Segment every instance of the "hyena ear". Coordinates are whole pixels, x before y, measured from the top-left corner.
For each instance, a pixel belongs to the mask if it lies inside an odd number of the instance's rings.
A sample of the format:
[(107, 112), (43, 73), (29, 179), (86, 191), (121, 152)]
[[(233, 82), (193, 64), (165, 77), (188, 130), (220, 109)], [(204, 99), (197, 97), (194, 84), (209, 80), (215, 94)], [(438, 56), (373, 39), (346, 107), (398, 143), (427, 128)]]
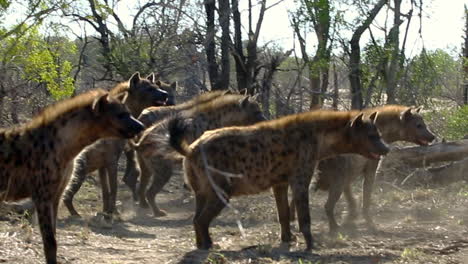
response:
[(248, 91), (245, 87), (244, 89), (239, 90), (239, 94), (242, 95), (247, 96), (248, 95)]
[(420, 111), (422, 108), (423, 107), (418, 107), (414, 110), (416, 113), (420, 113)]
[(258, 102), (258, 99), (260, 94), (258, 93), (256, 93), (256, 94), (250, 97), (250, 101), (253, 102)]
[(126, 101), (128, 97), (128, 92), (123, 92), (118, 94), (114, 97), (121, 103), (124, 104)]
[(243, 109), (244, 108), (248, 105), (249, 101), (249, 98), (251, 97), (248, 96), (244, 97), (244, 98), (240, 100), (240, 105)]
[(176, 81), (172, 82), (170, 85), (170, 90), (171, 88), (174, 93), (175, 93), (177, 89), (178, 85), (178, 82)]
[(365, 114), (361, 113), (360, 114), (353, 118), (351, 121), (350, 125), (349, 125), (351, 128), (362, 125), (363, 123), (363, 115)]
[(148, 80), (152, 83), (156, 83), (157, 80), (159, 80), (160, 76), (159, 74), (155, 74), (154, 72), (150, 74), (145, 78)]
[(105, 105), (108, 104), (109, 100), (108, 93), (96, 97), (95, 99), (94, 99), (91, 107), (93, 112), (96, 114), (99, 114), (102, 110)]
[(129, 89), (131, 89), (135, 87), (139, 83), (141, 79), (140, 74), (139, 72), (136, 72), (130, 77), (129, 82)]
[(377, 112), (373, 112), (369, 117), (369, 118), (372, 122), (374, 125), (376, 121), (378, 116), (378, 112), (376, 111)]
[(235, 92), (234, 92), (230, 89), (226, 89), (228, 90), (223, 91), (222, 95), (226, 95), (235, 94)]
[(412, 108), (409, 108), (407, 109), (400, 114), (400, 120), (404, 121), (405, 120), (411, 117), (412, 113), (411, 112)]

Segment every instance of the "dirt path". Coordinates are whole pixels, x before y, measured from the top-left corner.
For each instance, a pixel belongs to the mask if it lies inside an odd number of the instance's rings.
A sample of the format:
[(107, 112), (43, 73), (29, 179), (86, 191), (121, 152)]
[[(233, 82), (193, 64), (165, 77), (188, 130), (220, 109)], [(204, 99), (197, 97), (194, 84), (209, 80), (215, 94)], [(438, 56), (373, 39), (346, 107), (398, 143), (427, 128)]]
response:
[[(317, 249), (311, 254), (301, 252), (305, 245), (295, 222), (293, 230), (298, 240), (288, 249), (279, 244), (279, 225), (276, 219), (276, 210), (271, 193), (234, 199), (231, 204), (242, 213), (238, 216), (231, 210), (225, 209), (213, 224), (211, 230), (214, 241), (219, 247), (211, 251), (195, 250), (192, 224), (193, 200), (186, 191), (182, 190), (179, 177), (175, 177), (158, 199), (162, 208), (167, 209), (169, 216), (156, 219), (149, 215), (149, 211), (135, 209), (129, 193), (124, 186), (120, 186), (119, 201), (122, 221), (116, 221), (111, 227), (103, 224), (95, 214), (100, 207), (97, 188), (88, 180), (75, 201), (79, 212), (83, 215), (83, 219), (71, 219), (63, 207), (59, 215), (58, 238), (60, 260), (64, 263), (259, 263), (446, 263), (468, 263), (468, 184), (457, 184), (441, 189), (419, 189), (403, 191), (391, 188), (376, 190), (375, 220), (380, 230), (375, 234), (366, 230), (362, 222), (358, 222), (358, 228), (353, 232), (343, 232), (334, 240), (327, 235), (328, 228), (323, 208), (326, 194), (321, 192), (312, 194), (311, 205), (312, 227)], [(0, 222), (0, 263), (43, 263), (42, 245), (37, 227), (32, 228), (25, 219), (9, 220)], [(240, 218), (246, 237), (242, 237), (236, 222)], [(345, 202), (340, 202), (336, 212), (345, 210)]]

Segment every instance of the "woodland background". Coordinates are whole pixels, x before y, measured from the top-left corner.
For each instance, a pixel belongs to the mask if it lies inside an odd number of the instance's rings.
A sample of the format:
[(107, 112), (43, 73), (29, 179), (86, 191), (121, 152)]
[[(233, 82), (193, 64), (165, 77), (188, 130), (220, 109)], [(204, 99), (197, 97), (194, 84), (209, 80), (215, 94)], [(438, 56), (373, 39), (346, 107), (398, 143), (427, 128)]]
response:
[[(160, 74), (163, 81), (178, 81), (179, 87), (177, 94), (180, 101), (206, 90), (231, 89), (252, 94), (259, 93), (264, 112), (270, 118), (317, 108), (356, 109), (390, 103), (424, 106), (428, 121), (439, 136), (450, 139), (456, 139), (468, 134), (467, 108), (468, 94), (468, 13), (465, 5), (465, 16), (458, 19), (465, 29), (460, 35), (458, 51), (423, 47), (415, 53), (408, 39), (419, 32), (409, 30), (410, 25), (431, 30), (420, 19), (430, 13), (430, 0), (294, 0), (288, 11), (288, 20), (295, 39), (294, 46), (286, 47), (272, 40), (261, 43), (263, 20), (274, 7), (285, 0), (217, 0), (185, 0), (133, 1), (131, 11), (118, 7), (124, 1), (103, 0), (0, 0), (0, 126), (8, 126), (25, 121), (45, 106), (57, 100), (98, 87), (108, 88), (138, 71), (145, 75), (154, 72)], [(377, 16), (384, 17), (383, 21), (375, 22)]]

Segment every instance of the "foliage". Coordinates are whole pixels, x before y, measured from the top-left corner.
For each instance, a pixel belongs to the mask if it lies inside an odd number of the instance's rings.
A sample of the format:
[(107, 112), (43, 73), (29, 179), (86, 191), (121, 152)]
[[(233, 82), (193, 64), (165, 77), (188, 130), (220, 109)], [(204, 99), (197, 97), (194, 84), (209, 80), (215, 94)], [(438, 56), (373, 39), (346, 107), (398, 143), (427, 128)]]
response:
[(468, 135), (468, 119), (465, 117), (468, 116), (468, 105), (463, 106), (458, 108), (450, 108), (440, 109), (429, 112), (423, 114), (424, 118), (427, 122), (428, 126), (434, 133), (442, 138), (449, 140), (459, 140)]
[(467, 120), (468, 112), (468, 105), (465, 105), (454, 111), (447, 116), (446, 123), (445, 133), (444, 133), (448, 139), (460, 139), (467, 135), (468, 135), (468, 118)]
[(422, 50), (421, 54), (411, 59), (407, 66), (407, 71), (408, 71), (405, 84), (405, 89), (399, 89), (399, 95), (400, 101), (405, 104), (428, 104), (430, 98), (443, 96), (445, 94), (451, 89), (458, 87), (460, 63), (457, 61), (445, 51), (439, 49), (432, 51)]
[(63, 38), (46, 39), (38, 33), (37, 28), (34, 28), (25, 35), (20, 37), (14, 35), (3, 40), (3, 46), (0, 53), (4, 59), (3, 63), (14, 69), (19, 69), (21, 73), (21, 78), (28, 81), (31, 81), (45, 85), (47, 90), (54, 100), (58, 100), (71, 95), (74, 90), (74, 81), (71, 76), (72, 70), (72, 63), (65, 58), (76, 54), (76, 48), (74, 44)]

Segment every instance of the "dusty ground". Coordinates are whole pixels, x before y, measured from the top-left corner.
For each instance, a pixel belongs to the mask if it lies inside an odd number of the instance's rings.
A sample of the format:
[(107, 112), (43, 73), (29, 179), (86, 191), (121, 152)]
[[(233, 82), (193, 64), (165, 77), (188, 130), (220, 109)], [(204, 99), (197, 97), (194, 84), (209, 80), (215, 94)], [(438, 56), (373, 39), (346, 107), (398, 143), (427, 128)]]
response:
[[(83, 219), (71, 219), (63, 206), (60, 211), (58, 229), (59, 258), (64, 263), (274, 263), (429, 263), (468, 263), (468, 184), (464, 182), (438, 189), (416, 188), (399, 189), (383, 183), (376, 188), (375, 195), (377, 201), (374, 207), (375, 219), (380, 231), (374, 234), (366, 230), (362, 221), (358, 222), (358, 229), (353, 232), (343, 232), (335, 239), (329, 238), (325, 215), (322, 207), (326, 197), (324, 192), (312, 193), (311, 205), (312, 227), (317, 249), (310, 253), (300, 252), (306, 246), (295, 222), (293, 229), (298, 241), (288, 250), (279, 244), (279, 225), (276, 219), (276, 210), (272, 196), (269, 192), (259, 195), (234, 199), (231, 204), (242, 213), (236, 215), (232, 209), (225, 209), (213, 224), (211, 230), (214, 241), (220, 247), (211, 251), (195, 250), (192, 224), (193, 200), (189, 193), (181, 188), (181, 178), (177, 175), (158, 198), (162, 207), (171, 214), (167, 217), (155, 219), (145, 210), (137, 210), (125, 186), (119, 186), (119, 209), (121, 213), (121, 221), (117, 221), (111, 226), (106, 226), (96, 214), (101, 205), (96, 184), (92, 179), (87, 181), (75, 200), (78, 210), (82, 215)], [(32, 227), (23, 217), (0, 217), (0, 263), (43, 263), (42, 245), (37, 225)], [(341, 200), (336, 211), (340, 219), (345, 213), (345, 203)], [(240, 219), (246, 236), (241, 235), (235, 219)], [(355, 187), (360, 198), (360, 186)]]

